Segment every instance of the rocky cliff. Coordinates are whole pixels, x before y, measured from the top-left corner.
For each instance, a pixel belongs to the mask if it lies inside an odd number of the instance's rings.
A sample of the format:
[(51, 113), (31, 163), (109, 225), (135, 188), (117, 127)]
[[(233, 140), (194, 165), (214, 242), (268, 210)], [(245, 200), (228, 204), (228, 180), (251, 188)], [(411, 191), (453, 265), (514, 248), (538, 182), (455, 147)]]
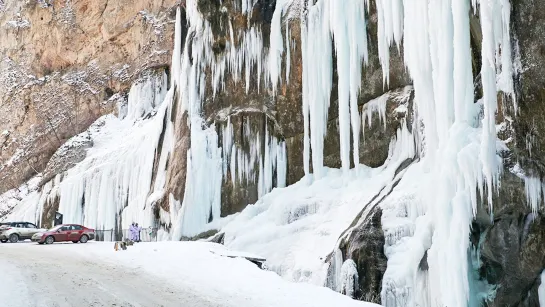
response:
[[(151, 68), (166, 67), (170, 62), (173, 39), (173, 21), (176, 1), (74, 1), (27, 0), (23, 1), (2, 1), (0, 5), (0, 101), (0, 193), (11, 189), (44, 170), (49, 160), (58, 148), (70, 138), (84, 131), (100, 116), (117, 111), (117, 104), (121, 104), (132, 83), (143, 72)], [(67, 169), (68, 165), (50, 171), (49, 178)], [(71, 163), (80, 162), (83, 156), (73, 158)]]

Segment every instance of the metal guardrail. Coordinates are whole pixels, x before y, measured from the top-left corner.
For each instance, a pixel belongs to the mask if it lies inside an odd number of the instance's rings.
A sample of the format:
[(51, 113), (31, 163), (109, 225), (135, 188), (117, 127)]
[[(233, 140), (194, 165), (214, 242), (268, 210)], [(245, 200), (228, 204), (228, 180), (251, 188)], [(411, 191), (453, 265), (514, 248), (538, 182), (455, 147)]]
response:
[[(123, 241), (127, 240), (131, 237), (129, 236), (130, 232), (129, 229), (124, 229), (120, 231), (118, 230), (111, 229), (109, 230), (95, 230), (95, 241), (102, 241), (106, 242)], [(143, 228), (140, 232), (140, 242), (157, 242), (157, 228)]]

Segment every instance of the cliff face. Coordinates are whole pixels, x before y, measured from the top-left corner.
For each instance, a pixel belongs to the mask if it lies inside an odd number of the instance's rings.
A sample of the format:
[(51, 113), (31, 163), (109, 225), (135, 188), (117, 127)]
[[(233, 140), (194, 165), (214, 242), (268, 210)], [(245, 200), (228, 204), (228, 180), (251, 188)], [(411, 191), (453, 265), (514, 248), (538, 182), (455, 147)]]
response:
[[(0, 1), (0, 193), (18, 186), (37, 173), (42, 173), (42, 185), (84, 159), (88, 148), (93, 146), (92, 138), (83, 135), (62, 149), (65, 141), (85, 130), (102, 115), (118, 112), (126, 107), (128, 89), (138, 78), (171, 69), (176, 1), (115, 0), (79, 1)], [(290, 35), (289, 68), (284, 60), (281, 65), (282, 82), (276, 92), (272, 91), (259, 65), (267, 56), (276, 0), (259, 0), (246, 12), (242, 12), (239, 1), (200, 0), (197, 8), (210, 27), (213, 58), (218, 61), (233, 55), (230, 50), (235, 47), (258, 53), (250, 64), (233, 60), (247, 71), (243, 74), (232, 66), (222, 77), (222, 87), (218, 88), (210, 67), (206, 67), (201, 115), (206, 127), (214, 127), (223, 156), (231, 164), (245, 165), (242, 170), (225, 164), (221, 184), (221, 217), (241, 211), (265, 194), (259, 175), (272, 177), (269, 188), (295, 184), (304, 174), (303, 70), (300, 7), (289, 7), (284, 15), (281, 31)], [(510, 97), (501, 96), (497, 122), (501, 126), (499, 137), (506, 142), (509, 150), (504, 151), (504, 174), (498, 194), (494, 196), (493, 223), (485, 204), (480, 208), (472, 229), (472, 245), (481, 264), (475, 268), (478, 281), (498, 287), (489, 306), (535, 306), (539, 276), (545, 265), (545, 236), (543, 232), (543, 209), (532, 213), (519, 171), (542, 182), (545, 171), (543, 159), (545, 114), (543, 110), (545, 67), (545, 16), (533, 0), (512, 1), (511, 17), (512, 47), (515, 69), (515, 96), (518, 109), (514, 109)], [(391, 47), (388, 85), (384, 85), (377, 38), (378, 18), (375, 1), (371, 1), (367, 24), (369, 60), (362, 73), (361, 88), (357, 106), (362, 115), (384, 112), (382, 121), (374, 120), (359, 137), (359, 161), (369, 166), (378, 168), (387, 160), (391, 141), (402, 125), (420, 131), (415, 115), (412, 82), (403, 60), (403, 48)], [(342, 259), (353, 259), (359, 275), (354, 293), (356, 298), (378, 301), (387, 260), (383, 245), (393, 246), (409, 235), (396, 233), (385, 239), (381, 219), (383, 215), (379, 198), (367, 217), (360, 221), (358, 215), (338, 247)], [(172, 149), (165, 162), (166, 175), (165, 192), (153, 202), (155, 218), (166, 230), (175, 223), (162, 215), (176, 215), (176, 203), (184, 200), (188, 170), (188, 151), (192, 146), (188, 112), (180, 107), (181, 97), (175, 96), (171, 116), (165, 117), (158, 148), (162, 148), (168, 123), (174, 123)], [(339, 168), (341, 164), (339, 128), (339, 79), (333, 64), (332, 88), (323, 156), (325, 166)], [(478, 18), (471, 14), (471, 39), (473, 72), (476, 99), (483, 95), (480, 80), (482, 35)], [(286, 173), (275, 176), (263, 170), (263, 154), (274, 142), (276, 154), (285, 154)], [(59, 207), (59, 199), (55, 196), (48, 201), (42, 212), (47, 220)], [(181, 40), (186, 41), (189, 14), (182, 5)], [(420, 158), (418, 152), (399, 166), (396, 176)], [(152, 184), (156, 181), (161, 151), (155, 155)], [(426, 253), (416, 270), (420, 273), (428, 270)], [(189, 38), (184, 48), (197, 48)], [(325, 262), (336, 265), (331, 255)], [(116, 213), (115, 224), (122, 224)]]
[[(285, 141), (287, 158), (287, 174), (286, 183), (289, 185), (297, 182), (304, 176), (303, 155), (304, 122), (302, 109), (303, 99), (303, 68), (301, 32), (300, 8), (295, 5), (287, 10), (281, 29), (282, 33), (289, 33), (291, 44), (286, 46), (289, 63), (282, 62), (280, 75), (283, 81), (278, 91), (273, 93), (265, 84), (266, 80), (260, 80), (266, 72), (252, 70), (246, 80), (239, 80), (240, 76), (229, 74), (225, 76), (224, 88), (214, 93), (212, 75), (207, 73), (207, 84), (204, 105), (204, 115), (209, 124), (217, 123), (220, 146), (225, 147), (231, 144), (222, 144), (223, 128), (229, 122), (233, 129), (232, 142), (246, 154), (250, 154), (253, 146), (264, 148), (266, 135)], [(275, 1), (263, 0), (256, 3), (248, 16), (242, 12), (231, 2), (224, 3), (222, 10), (219, 1), (199, 1), (199, 10), (210, 24), (215, 43), (213, 47), (215, 56), (219, 58), (226, 56), (229, 50), (226, 45), (243, 46), (244, 38), (236, 35), (241, 30), (249, 30), (254, 28), (261, 32), (264, 56), (266, 60), (269, 46), (271, 24), (275, 8)], [(391, 90), (401, 91), (412, 83), (404, 66), (401, 54), (393, 47), (390, 61), (389, 84), (384, 86), (383, 74), (378, 55), (377, 26), (377, 13), (373, 2), (369, 17), (369, 61), (363, 72), (358, 107), (360, 113), (365, 104)], [(369, 130), (366, 135), (360, 133), (360, 147), (359, 156), (360, 162), (373, 167), (381, 166), (386, 160), (390, 141), (398, 129), (400, 118), (395, 118), (394, 103), (390, 102), (388, 110), (388, 129), (384, 129), (378, 124), (364, 128)], [(341, 166), (340, 150), (338, 102), (338, 77), (335, 64), (333, 68), (333, 87), (328, 115), (327, 132), (324, 142), (324, 166), (337, 168)], [(222, 186), (222, 214), (227, 215), (241, 211), (245, 206), (256, 202), (259, 195), (257, 181), (244, 184), (234, 184), (227, 179)], [(245, 127), (250, 127), (250, 136), (259, 135), (261, 144), (250, 144), (249, 137), (245, 133)], [(231, 26), (235, 29), (235, 36), (231, 37), (228, 30)], [(259, 160), (250, 168), (259, 169)], [(176, 194), (180, 200), (183, 195)]]
[[(173, 39), (173, 19), (176, 0), (154, 1), (74, 1), (26, 0), (22, 1), (1, 1), (0, 9), (0, 193), (17, 186), (43, 170), (52, 155), (66, 140), (85, 130), (100, 116), (116, 111), (132, 82), (143, 72), (150, 68), (165, 66), (170, 62)], [(52, 175), (67, 169), (62, 167), (52, 171)], [(85, 156), (81, 156), (70, 162), (78, 162)]]
[(500, 117), (505, 118), (506, 126), (500, 132), (500, 138), (512, 140), (508, 145), (510, 152), (504, 154), (504, 173), (498, 195), (495, 195), (494, 206), (490, 217), (490, 210), (482, 210), (475, 221), (472, 233), (472, 241), (479, 255), (482, 264), (479, 268), (480, 278), (492, 285), (498, 285), (495, 297), (487, 306), (539, 306), (537, 289), (541, 283), (540, 276), (545, 266), (544, 210), (542, 205), (537, 211), (532, 211), (531, 188), (528, 179), (523, 180), (517, 176), (521, 173), (542, 183), (545, 173), (543, 149), (545, 140), (543, 134), (545, 119), (543, 111), (545, 75), (545, 26), (543, 22), (545, 15), (535, 1), (516, 0), (511, 2), (511, 27), (513, 38), (513, 53), (515, 57), (515, 90), (518, 109), (506, 108), (500, 109)]

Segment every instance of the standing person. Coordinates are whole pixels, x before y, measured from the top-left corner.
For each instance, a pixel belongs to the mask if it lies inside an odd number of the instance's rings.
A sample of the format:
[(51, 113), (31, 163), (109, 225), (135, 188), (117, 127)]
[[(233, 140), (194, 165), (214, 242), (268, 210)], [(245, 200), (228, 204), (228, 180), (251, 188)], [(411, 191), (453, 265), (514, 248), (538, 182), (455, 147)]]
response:
[(129, 239), (130, 241), (134, 241), (136, 240), (135, 231), (135, 223), (133, 222), (129, 228)]
[(135, 225), (135, 232), (136, 242), (140, 242), (140, 233), (142, 229), (141, 226), (140, 228), (137, 222)]

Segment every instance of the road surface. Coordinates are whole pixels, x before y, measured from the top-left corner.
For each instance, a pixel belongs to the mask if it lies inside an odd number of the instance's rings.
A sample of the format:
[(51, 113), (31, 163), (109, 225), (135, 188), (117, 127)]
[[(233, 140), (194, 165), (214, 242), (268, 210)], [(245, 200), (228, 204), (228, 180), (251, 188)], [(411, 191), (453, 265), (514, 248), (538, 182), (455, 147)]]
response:
[(157, 307), (161, 306), (214, 307), (220, 306), (196, 295), (189, 291), (171, 286), (167, 281), (148, 274), (142, 270), (134, 270), (121, 266), (116, 266), (98, 261), (81, 258), (65, 249), (61, 243), (43, 247), (33, 243), (18, 243), (16, 244), (0, 244), (0, 307), (83, 307), (92, 306), (101, 307), (110, 306), (123, 307), (127, 306)]

